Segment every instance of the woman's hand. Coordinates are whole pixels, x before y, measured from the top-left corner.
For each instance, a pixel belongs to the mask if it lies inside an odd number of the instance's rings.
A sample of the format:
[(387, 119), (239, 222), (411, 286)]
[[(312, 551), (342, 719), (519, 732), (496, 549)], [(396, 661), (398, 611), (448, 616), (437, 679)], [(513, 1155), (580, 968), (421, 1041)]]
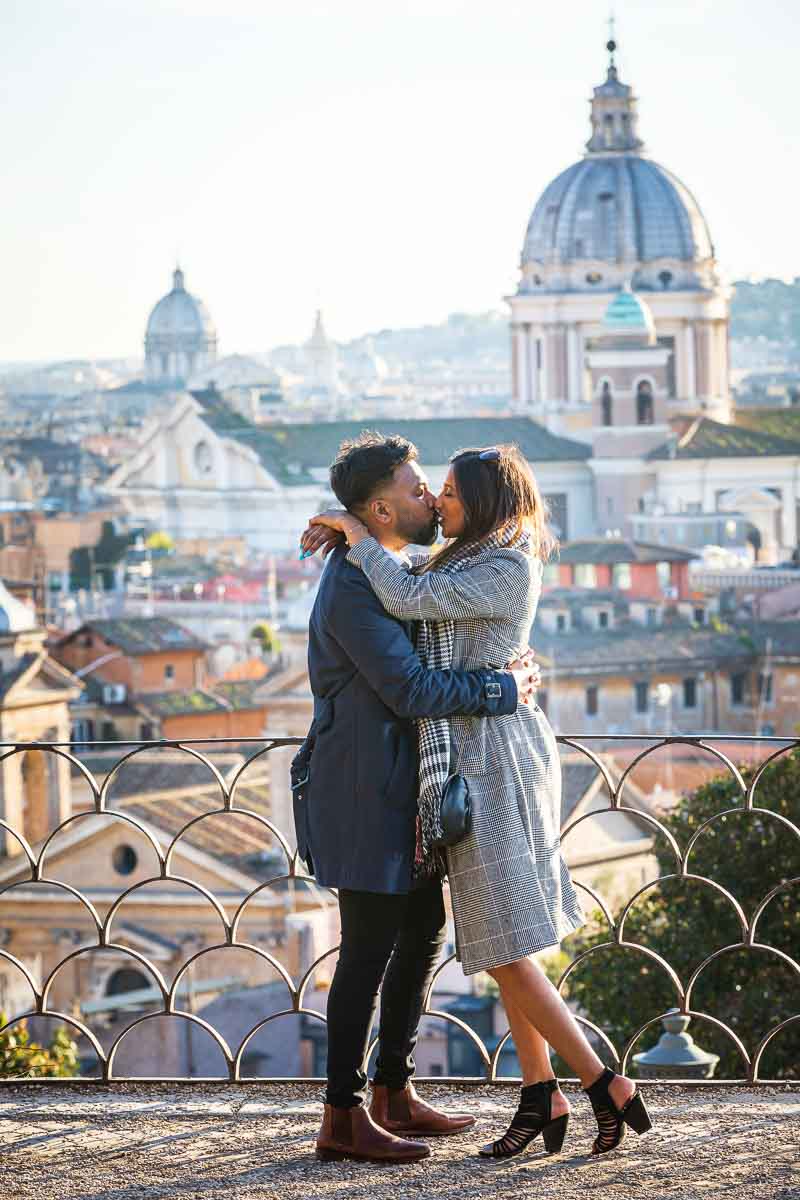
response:
[(344, 536), (351, 547), (370, 535), (365, 525), (345, 509), (331, 509), (321, 513), (311, 519), (309, 526), (301, 538), (301, 546), (305, 556), (331, 541), (330, 531)]
[(533, 652), (531, 648), (527, 648), (519, 657), (504, 668), (513, 674), (517, 685), (519, 699), (522, 703), (529, 704), (535, 701), (535, 692), (541, 685), (541, 673), (539, 664), (533, 659)]
[(336, 546), (344, 544), (346, 539), (343, 533), (326, 526), (314, 526), (308, 525), (300, 540), (301, 547), (300, 558), (304, 559), (314, 554), (317, 550), (321, 550), (323, 557), (327, 557)]

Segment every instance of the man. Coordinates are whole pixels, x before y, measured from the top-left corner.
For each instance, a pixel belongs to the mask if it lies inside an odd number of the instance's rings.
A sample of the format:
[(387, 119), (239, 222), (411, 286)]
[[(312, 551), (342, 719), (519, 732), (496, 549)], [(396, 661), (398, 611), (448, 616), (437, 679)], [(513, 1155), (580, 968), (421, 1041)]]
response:
[[(346, 561), (346, 547), (335, 548), (320, 583), (309, 628), (309, 673), (315, 701), (314, 725), (294, 764), (295, 816), (299, 850), (321, 885), (338, 888), (342, 933), (340, 955), (328, 999), (328, 1078), (324, 1118), (316, 1147), (318, 1158), (408, 1161), (428, 1156), (428, 1146), (401, 1135), (454, 1134), (475, 1124), (471, 1116), (446, 1114), (422, 1102), (412, 1086), (413, 1055), (424, 998), (443, 944), (446, 922), (440, 879), (413, 879), (418, 762), (415, 718), (460, 713), (478, 717), (512, 712), (532, 690), (537, 676), (526, 660), (507, 671), (426, 671), (414, 651), (406, 626), (385, 612), (361, 570)], [(343, 445), (331, 469), (331, 487), (342, 505), (358, 516), (386, 549), (400, 558), (408, 544), (429, 545), (436, 539), (437, 521), (434, 499), (416, 460), (416, 448), (403, 438), (366, 434)], [(378, 1056), (370, 1110), (364, 1108), (367, 1080), (362, 1068), (382, 979)]]

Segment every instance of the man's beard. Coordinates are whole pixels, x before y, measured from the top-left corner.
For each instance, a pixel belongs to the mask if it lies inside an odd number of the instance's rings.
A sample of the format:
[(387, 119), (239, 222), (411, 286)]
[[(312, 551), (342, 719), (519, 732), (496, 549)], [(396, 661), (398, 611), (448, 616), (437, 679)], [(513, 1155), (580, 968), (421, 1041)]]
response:
[(436, 540), (439, 527), (439, 518), (437, 513), (433, 512), (427, 522), (423, 525), (417, 525), (404, 531), (408, 539), (409, 544), (424, 546), (431, 546)]

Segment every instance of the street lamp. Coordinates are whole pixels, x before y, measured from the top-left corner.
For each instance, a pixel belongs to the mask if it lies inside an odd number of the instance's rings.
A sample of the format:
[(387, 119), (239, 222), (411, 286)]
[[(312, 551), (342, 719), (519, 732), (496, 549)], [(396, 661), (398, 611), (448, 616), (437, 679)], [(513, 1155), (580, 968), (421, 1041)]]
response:
[(719, 1061), (719, 1055), (704, 1051), (694, 1043), (693, 1039), (686, 1031), (690, 1022), (690, 1016), (673, 1007), (662, 1019), (664, 1031), (657, 1044), (649, 1050), (634, 1055), (633, 1060), (640, 1075), (647, 1078), (668, 1078), (683, 1077), (699, 1079), (711, 1079)]

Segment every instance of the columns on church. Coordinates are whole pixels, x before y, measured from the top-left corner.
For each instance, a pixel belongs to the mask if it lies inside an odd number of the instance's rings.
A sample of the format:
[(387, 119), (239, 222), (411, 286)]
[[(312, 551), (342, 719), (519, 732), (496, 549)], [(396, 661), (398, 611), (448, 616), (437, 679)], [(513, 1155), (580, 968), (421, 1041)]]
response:
[(525, 328), (526, 358), (528, 369), (530, 404), (537, 409), (541, 403), (539, 353), (539, 339), (535, 329), (534, 331), (529, 323)]
[(696, 360), (697, 397), (701, 400), (707, 401), (713, 394), (712, 382), (714, 361), (714, 331), (712, 322), (704, 320), (696, 323), (696, 334), (697, 355)]
[(577, 406), (584, 402), (584, 385), (583, 340), (579, 324), (553, 323), (541, 326), (521, 321), (511, 326), (512, 395), (518, 408), (540, 416), (554, 408), (565, 406)]
[(580, 352), (578, 328), (571, 324), (567, 329), (567, 399), (570, 404), (574, 405), (580, 402)]
[(517, 407), (524, 407), (525, 399), (520, 372), (520, 329), (515, 325), (511, 325), (510, 329), (511, 353), (512, 397)]
[(683, 370), (683, 391), (686, 401), (693, 401), (697, 394), (696, 358), (695, 349), (695, 330), (693, 324), (687, 323), (683, 332), (684, 337), (683, 354), (684, 365)]
[(541, 381), (539, 338), (536, 330), (528, 323), (512, 326), (511, 350), (512, 354), (512, 384), (514, 398), (519, 408), (530, 411), (540, 407), (543, 396)]
[(545, 344), (547, 353), (548, 375), (548, 388), (547, 397), (549, 401), (558, 404), (563, 404), (567, 398), (568, 380), (567, 333), (565, 324), (556, 324), (546, 329)]

